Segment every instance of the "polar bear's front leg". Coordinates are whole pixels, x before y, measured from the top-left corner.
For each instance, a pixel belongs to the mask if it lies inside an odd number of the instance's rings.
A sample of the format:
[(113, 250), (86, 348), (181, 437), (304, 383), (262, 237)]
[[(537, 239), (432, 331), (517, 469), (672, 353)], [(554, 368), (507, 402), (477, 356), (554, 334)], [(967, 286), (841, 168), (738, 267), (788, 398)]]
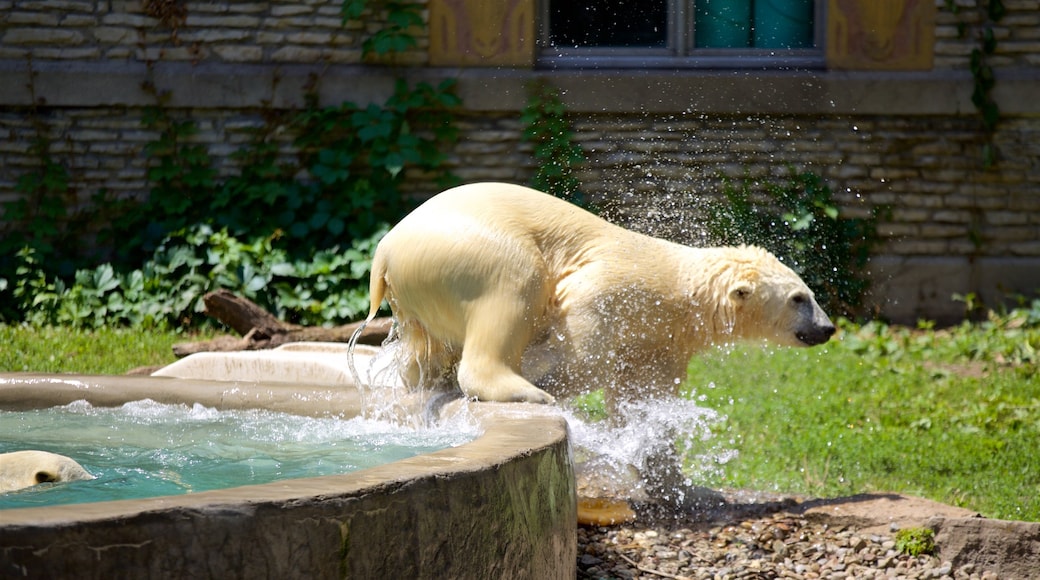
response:
[(525, 402), (547, 404), (554, 402), (554, 398), (525, 379), (521, 375), (521, 356), (531, 339), (532, 331), (531, 312), (522, 304), (517, 304), (515, 296), (511, 295), (501, 300), (485, 297), (469, 305), (467, 315), (466, 334), (458, 370), (458, 383), (465, 396), (483, 401), (512, 402)]

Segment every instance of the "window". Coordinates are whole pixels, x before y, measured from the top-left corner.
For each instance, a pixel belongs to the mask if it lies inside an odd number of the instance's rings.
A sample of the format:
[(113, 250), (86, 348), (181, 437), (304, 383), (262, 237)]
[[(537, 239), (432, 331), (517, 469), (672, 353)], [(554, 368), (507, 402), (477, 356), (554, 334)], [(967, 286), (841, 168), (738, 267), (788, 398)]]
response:
[(541, 63), (549, 66), (660, 67), (738, 67), (787, 66), (818, 67), (823, 65), (822, 38), (822, 1), (804, 0), (543, 0), (541, 15)]

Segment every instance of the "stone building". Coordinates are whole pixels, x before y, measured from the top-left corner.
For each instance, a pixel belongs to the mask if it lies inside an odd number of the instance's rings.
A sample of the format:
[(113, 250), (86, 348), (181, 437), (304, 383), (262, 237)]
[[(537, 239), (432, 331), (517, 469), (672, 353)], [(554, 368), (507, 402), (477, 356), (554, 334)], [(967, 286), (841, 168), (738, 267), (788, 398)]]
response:
[[(0, 201), (12, 199), (17, 178), (39, 161), (28, 148), (41, 126), (51, 137), (51, 155), (67, 168), (79, 204), (101, 189), (130, 197), (146, 194), (144, 145), (157, 137), (141, 127), (142, 110), (155, 99), (141, 84), (148, 77), (171, 99), (165, 105), (195, 120), (200, 130), (195, 139), (206, 146), (221, 171), (234, 170), (230, 157), (248, 129), (262, 123), (260, 109), (301, 107), (306, 86), (317, 76), (323, 103), (383, 101), (391, 90), (394, 74), (425, 80), (456, 78), (463, 105), (460, 142), (449, 152), (452, 169), (463, 181), (494, 180), (528, 182), (535, 166), (518, 121), (530, 80), (543, 77), (559, 88), (587, 161), (578, 174), (587, 194), (617, 208), (616, 217), (634, 228), (696, 243), (698, 198), (718, 194), (720, 176), (780, 176), (788, 165), (818, 173), (837, 194), (844, 210), (856, 214), (882, 204), (893, 210), (881, 226), (882, 243), (871, 262), (875, 299), (884, 315), (903, 322), (922, 317), (951, 320), (964, 314), (952, 294), (976, 292), (990, 305), (1013, 293), (1035, 295), (1040, 279), (1040, 0), (650, 0), (638, 2), (580, 0), (416, 0), (427, 24), (414, 48), (394, 58), (394, 69), (362, 58), (361, 41), (380, 26), (381, 3), (373, 1), (359, 22), (342, 22), (340, 0), (294, 0), (223, 2), (168, 0), (0, 0)], [(980, 72), (977, 49), (996, 78), (989, 96), (1000, 108), (995, 127), (988, 127), (972, 98)], [(433, 185), (418, 184), (419, 194), (433, 194)]]

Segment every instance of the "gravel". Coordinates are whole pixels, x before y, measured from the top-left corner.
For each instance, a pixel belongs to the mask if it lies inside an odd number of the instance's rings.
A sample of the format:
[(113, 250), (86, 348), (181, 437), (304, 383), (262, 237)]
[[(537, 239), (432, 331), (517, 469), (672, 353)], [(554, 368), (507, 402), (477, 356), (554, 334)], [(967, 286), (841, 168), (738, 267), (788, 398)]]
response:
[(714, 510), (683, 514), (670, 513), (652, 505), (635, 506), (639, 517), (631, 524), (606, 527), (578, 527), (577, 579), (634, 578), (643, 579), (678, 578), (701, 579), (787, 578), (802, 579), (892, 578), (909, 579), (996, 579), (997, 575), (968, 564), (956, 568), (950, 563), (933, 556), (912, 557), (897, 552), (893, 535), (859, 530), (853, 526), (795, 513), (796, 502), (790, 498), (749, 504), (734, 503)]

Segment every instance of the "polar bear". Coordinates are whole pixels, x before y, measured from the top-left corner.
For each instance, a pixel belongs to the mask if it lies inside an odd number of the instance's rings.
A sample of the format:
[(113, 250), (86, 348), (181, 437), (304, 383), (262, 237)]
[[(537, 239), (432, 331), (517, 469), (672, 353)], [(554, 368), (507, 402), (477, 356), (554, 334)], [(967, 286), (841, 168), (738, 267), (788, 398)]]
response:
[(22, 489), (43, 483), (95, 479), (80, 464), (68, 457), (44, 451), (28, 450), (0, 454), (0, 493)]
[(482, 401), (550, 403), (557, 398), (603, 387), (608, 408), (615, 410), (619, 402), (676, 393), (692, 355), (714, 344), (742, 340), (766, 340), (782, 345), (811, 346), (827, 342), (836, 329), (799, 276), (768, 252), (756, 247), (693, 248), (629, 231), (562, 200), (522, 186), (500, 183), (480, 183), (456, 187), (438, 194), (407, 215), (379, 242), (372, 262), (370, 321), (386, 297), (399, 327), (402, 380), (411, 387), (455, 380), (465, 396)]

